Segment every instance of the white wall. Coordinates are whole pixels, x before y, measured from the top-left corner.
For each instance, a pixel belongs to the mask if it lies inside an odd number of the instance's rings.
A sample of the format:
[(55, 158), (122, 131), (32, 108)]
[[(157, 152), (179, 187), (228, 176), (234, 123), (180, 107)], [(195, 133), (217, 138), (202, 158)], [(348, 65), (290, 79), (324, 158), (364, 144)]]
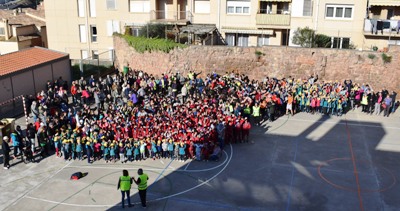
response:
[(291, 11), (291, 16), (294, 17), (302, 17), (303, 15), (303, 8), (304, 0), (292, 0)]

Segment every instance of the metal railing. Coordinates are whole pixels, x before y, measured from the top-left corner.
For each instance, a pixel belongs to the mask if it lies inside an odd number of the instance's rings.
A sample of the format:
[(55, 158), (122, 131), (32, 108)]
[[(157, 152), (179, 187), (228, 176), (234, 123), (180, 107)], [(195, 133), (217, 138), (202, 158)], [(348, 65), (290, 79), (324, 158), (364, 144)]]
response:
[(160, 20), (161, 21), (192, 21), (192, 19), (193, 15), (192, 15), (191, 11), (176, 11), (158, 10), (152, 10), (151, 13), (151, 17), (150, 17), (152, 21)]
[(389, 36), (387, 35), (395, 36), (399, 33), (400, 29), (400, 22), (399, 20), (395, 20), (375, 19), (365, 19), (364, 22), (364, 34), (368, 35), (369, 34), (374, 35), (378, 35)]
[(290, 20), (291, 16), (290, 15), (282, 14), (256, 14), (256, 24), (259, 25), (272, 25), (289, 26), (290, 24)]

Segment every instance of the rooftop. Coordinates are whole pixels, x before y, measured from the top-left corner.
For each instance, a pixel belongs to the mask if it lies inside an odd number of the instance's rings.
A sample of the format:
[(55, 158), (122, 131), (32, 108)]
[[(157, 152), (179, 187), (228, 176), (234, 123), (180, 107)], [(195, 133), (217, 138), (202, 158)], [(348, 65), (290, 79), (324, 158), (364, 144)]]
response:
[(68, 54), (66, 54), (39, 47), (30, 48), (15, 52), (3, 55), (0, 56), (0, 76), (2, 76), (16, 72), (27, 68), (32, 67), (51, 61), (68, 56)]
[(37, 26), (44, 26), (46, 25), (45, 20), (44, 11), (43, 7), (38, 7), (38, 9), (37, 10), (31, 9), (24, 9), (22, 13), (19, 13), (15, 15), (13, 13), (15, 12), (12, 10), (0, 10), (0, 19), (7, 19), (11, 25), (29, 25), (33, 24)]

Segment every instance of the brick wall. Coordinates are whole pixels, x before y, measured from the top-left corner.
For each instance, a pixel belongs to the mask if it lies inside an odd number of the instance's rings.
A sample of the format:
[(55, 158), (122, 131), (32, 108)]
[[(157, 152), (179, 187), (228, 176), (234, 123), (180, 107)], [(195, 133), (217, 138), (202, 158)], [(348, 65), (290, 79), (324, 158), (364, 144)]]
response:
[[(260, 79), (266, 76), (275, 77), (284, 77), (291, 76), (304, 78), (314, 73), (320, 75), (320, 80), (331, 81), (350, 79), (358, 83), (369, 83), (376, 91), (385, 87), (390, 90), (400, 90), (400, 46), (392, 46), (387, 55), (393, 56), (391, 63), (384, 64), (380, 53), (374, 52), (362, 52), (354, 50), (341, 50), (329, 49), (278, 47), (268, 46), (256, 48), (252, 47), (202, 46), (192, 46), (185, 49), (176, 49), (168, 53), (156, 52), (143, 54), (135, 52), (135, 50), (127, 44), (123, 38), (114, 36), (114, 45), (116, 57), (116, 64), (121, 68), (129, 63), (130, 68), (143, 70), (152, 74), (159, 75), (168, 70), (179, 71), (186, 74), (189, 70), (201, 71), (205, 74), (214, 71), (223, 75), (226, 71), (233, 71), (246, 74), (255, 79)], [(254, 52), (261, 51), (264, 55), (258, 58)], [(368, 54), (374, 54), (376, 58), (372, 59), (368, 58)]]

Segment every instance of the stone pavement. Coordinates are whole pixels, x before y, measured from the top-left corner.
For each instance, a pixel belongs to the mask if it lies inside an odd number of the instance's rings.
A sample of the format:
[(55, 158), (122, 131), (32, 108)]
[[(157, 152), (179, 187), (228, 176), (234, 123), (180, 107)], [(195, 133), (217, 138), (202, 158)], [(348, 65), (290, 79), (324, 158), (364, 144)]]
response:
[[(371, 116), (355, 111), (341, 117), (325, 117), (301, 113), (294, 116), (284, 116), (272, 123), (265, 123), (260, 127), (253, 127), (251, 138), (256, 143), (226, 145), (223, 157), (217, 162), (208, 162), (188, 161), (184, 163), (168, 160), (149, 160), (124, 164), (117, 163), (113, 164), (98, 161), (91, 165), (84, 161), (76, 161), (66, 162), (54, 156), (49, 157), (37, 163), (15, 163), (10, 170), (0, 170), (0, 210), (121, 210), (120, 193), (117, 189), (117, 181), (123, 169), (128, 169), (131, 176), (137, 177), (137, 168), (143, 168), (149, 175), (148, 210), (268, 210), (400, 210), (399, 176), (400, 150), (399, 138), (400, 131), (399, 112), (389, 118)], [(141, 210), (135, 184), (130, 194), (135, 206), (131, 210)], [(87, 176), (77, 181), (69, 180), (71, 174), (78, 171), (89, 172)], [(23, 125), (25, 119), (18, 119), (17, 123)]]

